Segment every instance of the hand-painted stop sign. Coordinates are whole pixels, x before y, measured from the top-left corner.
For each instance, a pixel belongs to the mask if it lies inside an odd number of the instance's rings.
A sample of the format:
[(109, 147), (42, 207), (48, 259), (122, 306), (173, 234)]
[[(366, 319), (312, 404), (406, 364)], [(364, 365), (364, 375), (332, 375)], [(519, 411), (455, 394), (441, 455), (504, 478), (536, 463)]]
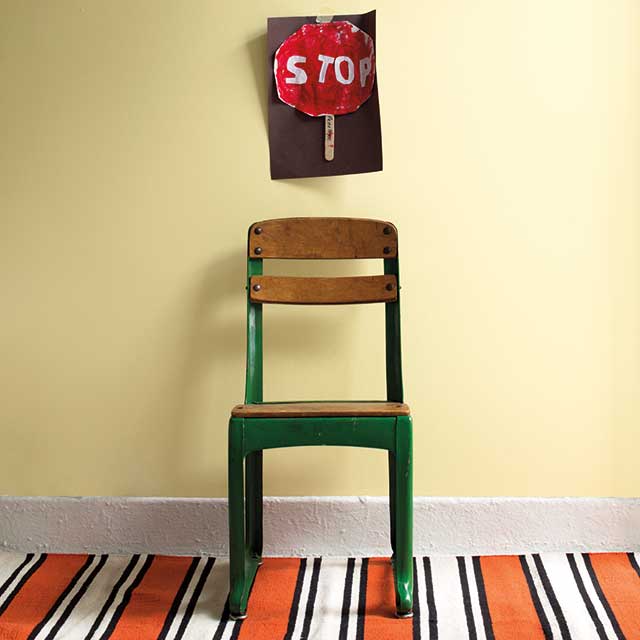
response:
[(373, 41), (371, 37), (348, 21), (338, 21), (318, 24), (305, 24), (282, 43), (275, 54), (274, 71), (278, 95), (283, 102), (311, 116), (338, 115), (350, 113), (358, 109), (371, 95), (375, 76), (375, 58)]

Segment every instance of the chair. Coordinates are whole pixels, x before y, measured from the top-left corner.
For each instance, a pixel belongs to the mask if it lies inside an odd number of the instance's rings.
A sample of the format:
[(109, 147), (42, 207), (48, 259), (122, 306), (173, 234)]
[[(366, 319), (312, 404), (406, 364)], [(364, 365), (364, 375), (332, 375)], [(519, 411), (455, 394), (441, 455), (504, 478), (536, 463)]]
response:
[[(246, 617), (250, 589), (261, 561), (262, 551), (262, 451), (273, 448), (315, 445), (354, 446), (388, 450), (390, 509), (390, 531), (397, 616), (411, 617), (413, 601), (412, 530), (412, 423), (408, 406), (403, 403), (401, 364), (399, 284), (397, 229), (389, 222), (351, 218), (288, 218), (255, 222), (249, 229), (247, 271), (247, 347), (245, 403), (233, 408), (229, 424), (228, 459), (230, 570), (229, 613), (234, 620)], [(262, 310), (264, 304), (345, 304), (385, 302), (387, 400), (376, 402), (263, 402)], [(384, 262), (384, 275), (324, 278), (263, 276), (263, 259), (284, 259), (336, 259), (381, 258)]]

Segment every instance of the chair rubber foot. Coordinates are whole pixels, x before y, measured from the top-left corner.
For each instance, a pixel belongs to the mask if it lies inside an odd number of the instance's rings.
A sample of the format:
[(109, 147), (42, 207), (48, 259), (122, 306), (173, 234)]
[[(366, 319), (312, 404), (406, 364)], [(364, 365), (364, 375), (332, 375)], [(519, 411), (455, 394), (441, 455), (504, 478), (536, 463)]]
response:
[(247, 614), (246, 613), (242, 614), (236, 614), (230, 613), (229, 616), (232, 621), (236, 621), (243, 620), (247, 618)]
[(413, 612), (412, 610), (408, 612), (400, 612), (396, 611), (396, 617), (400, 619), (405, 619), (414, 617), (413, 616)]

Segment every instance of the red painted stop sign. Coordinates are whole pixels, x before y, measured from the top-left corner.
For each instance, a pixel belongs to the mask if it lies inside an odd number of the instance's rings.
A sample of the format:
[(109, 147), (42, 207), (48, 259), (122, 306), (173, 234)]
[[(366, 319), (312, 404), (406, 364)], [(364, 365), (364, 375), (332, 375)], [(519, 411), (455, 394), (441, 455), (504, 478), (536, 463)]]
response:
[(304, 25), (282, 43), (275, 54), (274, 73), (278, 95), (283, 102), (311, 116), (338, 115), (350, 113), (358, 109), (371, 95), (375, 76), (375, 57), (373, 41), (369, 35), (347, 21)]

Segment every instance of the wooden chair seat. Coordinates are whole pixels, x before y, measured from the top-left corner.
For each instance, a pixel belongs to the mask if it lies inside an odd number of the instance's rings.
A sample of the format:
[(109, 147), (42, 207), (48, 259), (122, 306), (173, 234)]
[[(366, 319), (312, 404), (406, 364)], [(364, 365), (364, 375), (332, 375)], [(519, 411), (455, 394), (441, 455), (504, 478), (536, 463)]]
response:
[(410, 415), (409, 406), (403, 403), (380, 401), (354, 402), (350, 401), (340, 402), (300, 402), (243, 404), (235, 406), (232, 411), (232, 417), (255, 418), (279, 417), (284, 418), (325, 417), (381, 417), (406, 416)]

